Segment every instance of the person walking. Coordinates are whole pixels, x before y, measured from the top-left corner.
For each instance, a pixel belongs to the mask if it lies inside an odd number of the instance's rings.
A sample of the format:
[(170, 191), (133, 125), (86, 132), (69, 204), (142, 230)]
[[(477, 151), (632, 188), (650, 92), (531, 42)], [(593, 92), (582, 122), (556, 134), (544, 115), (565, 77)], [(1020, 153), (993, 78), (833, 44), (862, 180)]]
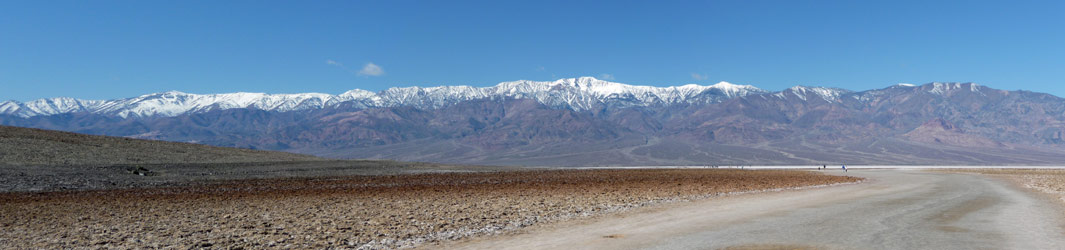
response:
[(845, 165), (842, 165), (842, 169), (846, 172), (847, 172), (847, 169)]

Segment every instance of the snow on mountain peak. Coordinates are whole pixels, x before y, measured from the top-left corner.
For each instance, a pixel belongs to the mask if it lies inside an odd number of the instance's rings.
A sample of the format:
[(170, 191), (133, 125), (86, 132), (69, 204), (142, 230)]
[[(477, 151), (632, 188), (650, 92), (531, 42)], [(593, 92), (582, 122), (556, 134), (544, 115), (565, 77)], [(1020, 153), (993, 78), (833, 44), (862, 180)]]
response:
[(750, 85), (740, 85), (723, 82), (708, 86), (693, 84), (664, 87), (632, 85), (602, 80), (591, 77), (557, 79), (553, 81), (536, 81), (524, 80), (504, 82), (488, 87), (454, 86), (420, 87), (396, 87), (377, 92), (355, 89), (336, 95), (317, 93), (283, 94), (250, 93), (246, 92), (215, 94), (193, 94), (175, 91), (147, 94), (136, 97), (103, 101), (66, 98), (41, 99), (22, 103), (12, 101), (0, 103), (0, 113), (25, 117), (68, 113), (85, 112), (126, 117), (174, 116), (182, 114), (234, 108), (251, 108), (275, 111), (294, 111), (338, 106), (342, 104), (358, 108), (408, 106), (420, 108), (438, 108), (464, 101), (487, 98), (492, 99), (512, 98), (517, 99), (532, 99), (549, 106), (579, 110), (586, 110), (601, 105), (617, 107), (663, 105), (682, 103), (705, 103), (718, 102), (731, 98), (767, 92)]
[(785, 94), (792, 94), (804, 101), (807, 101), (807, 96), (814, 95), (828, 102), (836, 102), (842, 94), (850, 93), (850, 91), (838, 88), (818, 87), (799, 86), (795, 86), (775, 94), (779, 97), (784, 97)]
[(928, 91), (930, 93), (938, 95), (945, 95), (955, 90), (963, 89), (967, 87), (969, 91), (974, 92), (979, 92), (981, 86), (977, 84), (973, 83), (959, 83), (955, 82), (949, 83), (934, 82), (925, 86), (931, 85)]
[(754, 87), (753, 86), (747, 85), (739, 85), (730, 83), (725, 81), (722, 81), (710, 86), (713, 87), (723, 89), (738, 89), (750, 87)]
[(344, 92), (338, 96), (343, 97), (347, 99), (361, 99), (368, 98), (372, 97), (376, 95), (376, 93), (370, 91), (359, 89), (355, 89)]
[(3, 101), (5, 102), (0, 102), (0, 114), (6, 114), (13, 113), (19, 109), (19, 104), (13, 101)]
[(723, 81), (708, 87), (713, 89), (717, 89), (725, 93), (730, 97), (736, 97), (743, 96), (751, 94), (766, 93), (767, 91), (761, 89), (750, 85), (742, 85), (734, 84), (727, 82)]
[(939, 95), (941, 95), (945, 94), (949, 91), (953, 89), (961, 87), (960, 86), (960, 84), (956, 83), (947, 83), (933, 82), (932, 85), (932, 89), (927, 92)]

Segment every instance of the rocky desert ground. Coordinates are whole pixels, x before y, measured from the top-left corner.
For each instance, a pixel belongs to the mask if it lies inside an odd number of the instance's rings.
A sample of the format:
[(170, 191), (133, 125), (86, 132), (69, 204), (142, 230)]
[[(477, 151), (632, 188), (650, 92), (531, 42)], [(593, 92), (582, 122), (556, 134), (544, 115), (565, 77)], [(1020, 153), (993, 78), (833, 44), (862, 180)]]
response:
[(568, 170), (455, 173), (242, 180), (190, 186), (57, 192), (21, 192), (0, 194), (0, 246), (15, 248), (199, 248), (232, 249), (287, 248), (344, 248), (377, 249), (410, 247), (431, 243), (499, 233), (535, 224), (603, 214), (661, 203), (707, 198), (729, 193), (791, 188), (859, 181), (856, 177), (826, 175), (805, 171), (700, 169), (634, 169), (630, 170)]
[(362, 175), (389, 175), (434, 172), (469, 172), (504, 171), (516, 169), (512, 167), (456, 165), (378, 160), (341, 160), (320, 158), (312, 156), (280, 152), (208, 146), (195, 144), (122, 138), (7, 126), (0, 126), (0, 192), (42, 192), (166, 187), (209, 184), (219, 182), (250, 179), (305, 178)]

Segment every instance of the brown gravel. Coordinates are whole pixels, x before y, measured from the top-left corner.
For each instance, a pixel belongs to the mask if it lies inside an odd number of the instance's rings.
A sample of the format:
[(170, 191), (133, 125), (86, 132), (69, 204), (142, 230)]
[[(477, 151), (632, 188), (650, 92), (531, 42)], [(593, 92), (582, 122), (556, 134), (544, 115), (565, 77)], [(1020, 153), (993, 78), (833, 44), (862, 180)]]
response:
[(726, 193), (854, 182), (860, 178), (825, 175), (804, 171), (671, 169), (667, 170), (581, 170), (484, 173), (457, 173), (305, 179), (255, 180), (205, 186), (128, 190), (0, 194), (0, 248), (217, 248), (228, 249), (251, 248), (358, 248), (369, 249), (410, 247), (424, 243), (497, 233), (534, 224), (605, 213), (665, 202), (704, 198)]

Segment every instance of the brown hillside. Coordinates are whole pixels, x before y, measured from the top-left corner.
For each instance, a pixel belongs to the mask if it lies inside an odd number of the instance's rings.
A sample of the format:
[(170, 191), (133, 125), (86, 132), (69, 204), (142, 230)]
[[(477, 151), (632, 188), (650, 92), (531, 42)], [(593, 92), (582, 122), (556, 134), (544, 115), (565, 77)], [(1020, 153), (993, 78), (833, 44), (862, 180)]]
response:
[(209, 146), (196, 144), (158, 141), (81, 134), (48, 130), (6, 126), (0, 126), (0, 165), (88, 165), (111, 164), (154, 164), (177, 163), (227, 163), (250, 162), (270, 162), (323, 160), (312, 156), (289, 153)]
[(936, 118), (925, 123), (913, 130), (903, 135), (912, 141), (936, 144), (942, 144), (959, 146), (978, 147), (1004, 147), (1005, 145), (987, 138), (976, 135), (969, 134), (952, 123), (941, 118)]

